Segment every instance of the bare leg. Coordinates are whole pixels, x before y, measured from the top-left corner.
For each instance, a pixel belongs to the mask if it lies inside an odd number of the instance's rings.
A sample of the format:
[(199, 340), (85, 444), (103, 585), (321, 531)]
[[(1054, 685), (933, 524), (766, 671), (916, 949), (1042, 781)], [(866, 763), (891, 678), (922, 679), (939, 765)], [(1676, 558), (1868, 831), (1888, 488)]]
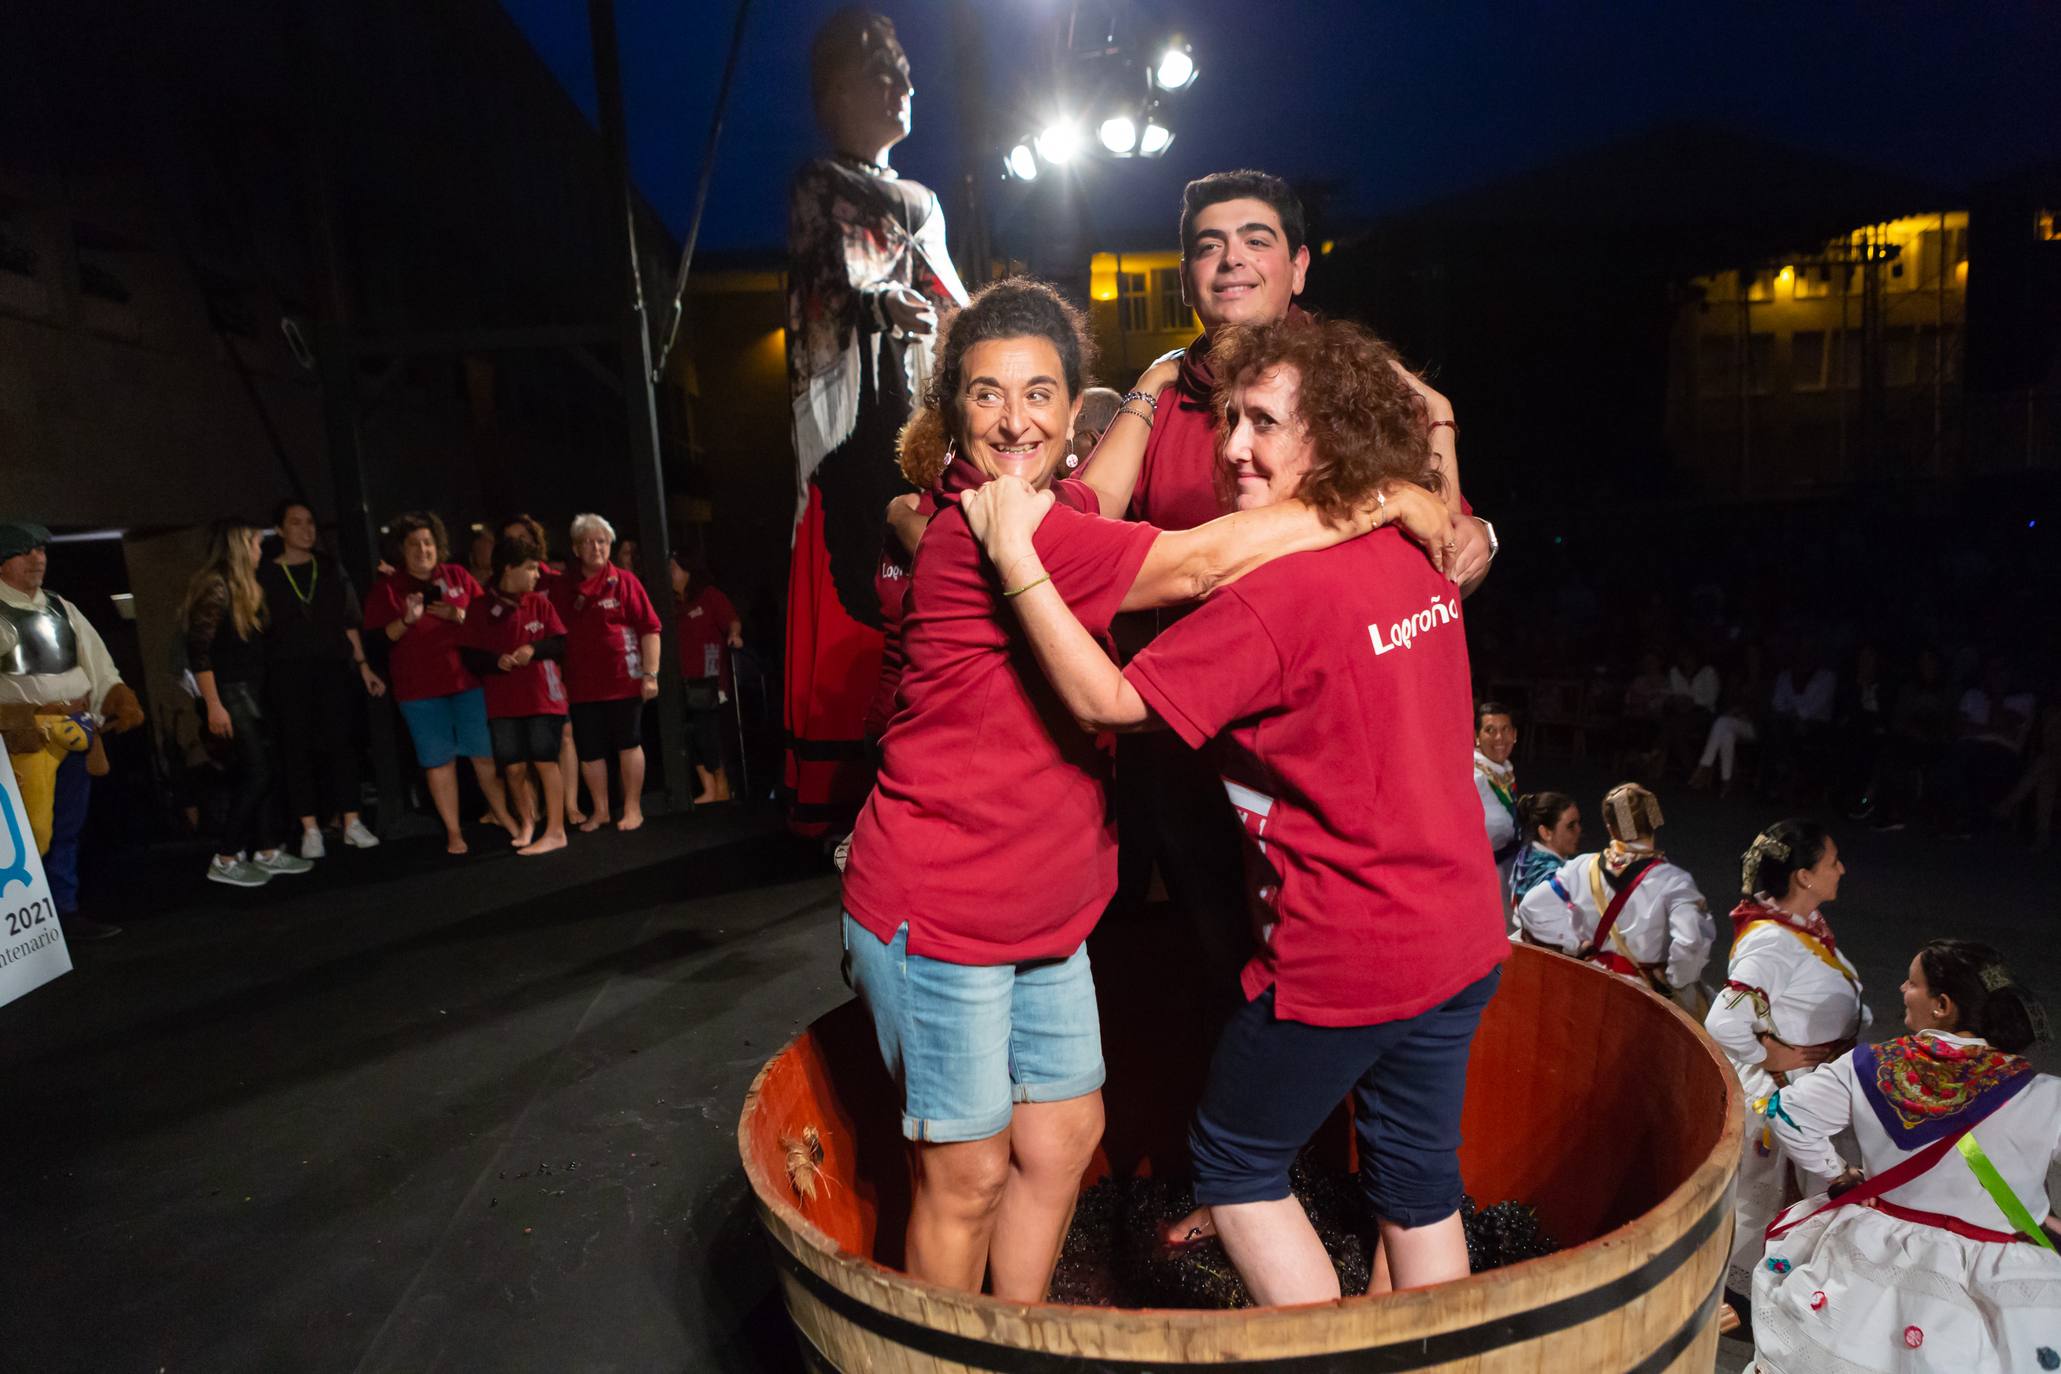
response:
[(519, 849), (528, 845), (533, 837), (536, 821), (536, 799), (530, 784), (530, 771), (527, 763), (518, 762), (508, 765), (505, 783), (508, 795), (509, 809), (517, 819), (518, 825), (511, 838), (512, 845)]
[(1388, 1293), (1395, 1289), (1389, 1267), (1386, 1248), (1377, 1232), (1374, 1243), (1368, 1294)]
[(539, 762), (533, 765), (538, 777), (538, 792), (542, 799), (546, 813), (546, 823), (543, 835), (518, 851), (524, 856), (546, 853), (565, 848), (566, 844), (563, 784), (556, 763)]
[(592, 804), (585, 819), (578, 827), (584, 833), (591, 833), (610, 821), (609, 793), (605, 760), (581, 761), (578, 766), (579, 775), (586, 783), (590, 800)]
[(575, 825), (581, 825), (587, 818), (578, 803), (578, 794), (581, 778), (581, 772), (574, 745), (569, 722), (562, 730), (558, 766), (563, 785), (563, 806), (566, 820)]
[(1470, 1271), (1463, 1222), (1456, 1212), (1443, 1220), (1418, 1227), (1405, 1227), (1384, 1219), (1380, 1223), (1381, 1247), (1388, 1257), (1394, 1288), (1399, 1289), (1416, 1288), (1466, 1277)]
[(992, 1294), (1007, 1301), (1043, 1302), (1078, 1198), (1082, 1177), (1104, 1130), (1103, 1095), (1098, 1091), (1059, 1102), (1017, 1104), (1011, 1113), (1009, 1177), (996, 1214), (988, 1262)]
[(1010, 1175), (1009, 1132), (1005, 1130), (982, 1141), (913, 1145), (916, 1177), (907, 1232), (905, 1261), (909, 1272), (930, 1282), (967, 1292), (980, 1292), (996, 1217)]
[(471, 761), (480, 787), (487, 800), (492, 821), (506, 830), (514, 837), (520, 827), (507, 808), (507, 798), (491, 758), (475, 758)]
[(696, 765), (696, 773), (701, 788), (692, 800), (694, 805), (702, 805), (714, 802), (717, 798), (714, 777), (706, 766)]
[(616, 824), (619, 830), (632, 831), (641, 827), (644, 822), (641, 802), (646, 768), (646, 758), (640, 745), (620, 752), (619, 761), (623, 792), (622, 819)]
[(425, 770), (425, 780), (434, 806), (447, 831), (447, 854), (463, 854), (469, 851), (463, 836), (458, 815), (458, 790), (456, 781), (455, 762)]
[(1337, 1273), (1299, 1201), (1292, 1196), (1273, 1201), (1212, 1206), (1212, 1217), (1226, 1251), (1258, 1304), (1269, 1306), (1285, 1306), (1332, 1300), (1341, 1296)]

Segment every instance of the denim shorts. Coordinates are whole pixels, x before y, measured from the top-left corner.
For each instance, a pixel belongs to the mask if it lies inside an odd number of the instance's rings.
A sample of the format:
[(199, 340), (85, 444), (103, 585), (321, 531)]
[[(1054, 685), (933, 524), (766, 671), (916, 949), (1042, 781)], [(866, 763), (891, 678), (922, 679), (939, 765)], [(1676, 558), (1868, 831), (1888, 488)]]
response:
[(1457, 1211), (1463, 1194), (1457, 1156), (1470, 1046), (1483, 1011), (1499, 982), (1500, 967), (1456, 993), (1441, 1006), (1406, 1019), (1358, 1027), (1316, 1026), (1277, 1018), (1272, 988), (1234, 1013), (1219, 1040), (1188, 1140), (1198, 1205), (1222, 1205), (1279, 1200), (1290, 1196), (1290, 1165), (1346, 1094), (1353, 1095), (1362, 1189), (1373, 1215), (1408, 1228), (1439, 1222)]
[(493, 757), (483, 690), (475, 688), (453, 694), (397, 703), (409, 729), (419, 763), (426, 770), (450, 764), (458, 756), (487, 760)]
[(913, 1142), (948, 1143), (987, 1139), (1009, 1127), (1014, 1104), (1064, 1101), (1097, 1091), (1105, 1080), (1094, 984), (1085, 945), (1066, 958), (993, 966), (957, 965), (907, 953), (908, 924), (900, 926), (892, 941), (884, 942), (846, 914), (842, 921), (847, 976), (873, 1020), (882, 1056), (903, 1091), (902, 1133)]

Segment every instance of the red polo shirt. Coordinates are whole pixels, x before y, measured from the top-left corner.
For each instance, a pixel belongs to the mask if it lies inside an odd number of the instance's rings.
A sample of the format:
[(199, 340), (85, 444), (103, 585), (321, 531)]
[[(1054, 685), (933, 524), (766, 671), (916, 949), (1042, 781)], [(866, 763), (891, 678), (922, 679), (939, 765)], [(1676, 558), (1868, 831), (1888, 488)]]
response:
[(585, 579), (570, 567), (553, 583), (549, 594), (567, 633), (565, 677), (571, 703), (618, 700), (640, 695), (642, 671), (641, 635), (662, 633), (662, 622), (635, 573), (611, 565)]
[[(565, 628), (547, 595), (533, 589), (516, 601), (495, 590), (474, 607), (465, 625), (471, 646), (499, 658), (527, 644), (565, 634)], [(558, 661), (535, 659), (509, 672), (493, 671), (481, 675), (489, 718), (515, 718), (542, 715), (564, 715), (567, 711), (567, 695)]]
[[(907, 921), (910, 953), (957, 964), (992, 965), (1069, 956), (1080, 946), (1116, 889), (1115, 827), (1104, 795), (1110, 757), (1067, 713), (1043, 677), (956, 502), (956, 493), (984, 479), (962, 459), (946, 472), (940, 505), (917, 554), (903, 633), (905, 662), (898, 709), (882, 741), (883, 763), (857, 825), (843, 885), (843, 903), (856, 921), (884, 941)], [(1035, 547), (1055, 586), (1090, 632), (1101, 636), (1141, 568), (1158, 530), (1100, 518), (1093, 489), (1067, 479), (1054, 485), (1059, 499), (1035, 533)]]
[(438, 587), (443, 602), (468, 611), (485, 593), (466, 568), (448, 562), (437, 566), (428, 580), (417, 579), (403, 569), (377, 582), (364, 606), (364, 629), (383, 633), (387, 625), (404, 618), (406, 597), (413, 592), (426, 595), (426, 612), (391, 645), (389, 667), (395, 699), (403, 702), (451, 695), (480, 686), (478, 679), (463, 665), (458, 649), (467, 642), (465, 626), (427, 613), (429, 588)]
[(676, 618), (676, 638), (681, 676), (686, 679), (720, 678), (722, 687), (727, 691), (731, 685), (728, 646), (729, 627), (737, 620), (736, 609), (720, 589), (705, 585), (692, 600), (681, 603)]
[(1324, 551), (1278, 558), (1222, 592), (1160, 636), (1124, 670), (1151, 708), (1192, 748), (1218, 736), (1224, 785), (1245, 826), (1249, 896), (1261, 946), (1241, 976), (1248, 999), (1274, 985), (1279, 1016), (1315, 1025), (1365, 1025), (1405, 1018), (1433, 1008), (1495, 967), (1509, 953), (1494, 863), (1481, 838), (1480, 806), (1472, 781), (1471, 686), (1458, 593), (1399, 531), (1383, 530)]

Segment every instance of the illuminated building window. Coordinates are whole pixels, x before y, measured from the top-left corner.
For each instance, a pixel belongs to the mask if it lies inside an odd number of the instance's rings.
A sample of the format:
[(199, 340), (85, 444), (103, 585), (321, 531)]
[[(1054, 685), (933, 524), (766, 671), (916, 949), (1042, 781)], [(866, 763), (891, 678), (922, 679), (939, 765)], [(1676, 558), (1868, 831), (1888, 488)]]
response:
[(1126, 332), (1144, 332), (1150, 329), (1150, 297), (1148, 293), (1147, 276), (1145, 272), (1123, 272), (1118, 274), (1119, 328)]
[(1155, 313), (1158, 329), (1166, 331), (1182, 330), (1188, 327), (1189, 311), (1181, 299), (1181, 270), (1177, 267), (1155, 268), (1151, 273), (1154, 298), (1157, 306)]
[(1796, 268), (1793, 284), (1794, 299), (1815, 299), (1829, 297), (1832, 293), (1832, 268), (1822, 264), (1800, 266)]
[(1822, 391), (1828, 386), (1831, 349), (1829, 336), (1823, 331), (1800, 331), (1793, 333), (1791, 340), (1791, 371), (1792, 389), (1799, 391)]

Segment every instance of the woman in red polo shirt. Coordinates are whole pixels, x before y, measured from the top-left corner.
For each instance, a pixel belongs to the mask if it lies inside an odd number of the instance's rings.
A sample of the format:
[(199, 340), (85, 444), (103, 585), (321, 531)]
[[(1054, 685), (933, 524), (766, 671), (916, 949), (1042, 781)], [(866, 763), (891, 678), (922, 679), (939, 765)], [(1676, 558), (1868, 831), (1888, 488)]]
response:
[[(1479, 840), (1479, 809), (1467, 766), (1471, 693), (1459, 594), (1393, 532), (1271, 562), (1209, 599), (1120, 671), (1098, 648), (1083, 617), (1052, 589), (1057, 576), (1044, 545), (1052, 498), (1020, 483), (995, 482), (961, 503), (1067, 712), (1088, 730), (1171, 728), (1193, 748), (1220, 737), (1225, 785), (1246, 829), (1248, 889), (1260, 946), (1241, 976), (1247, 1003), (1223, 1030), (1189, 1138), (1197, 1195), (1256, 1300), (1277, 1306), (1339, 1297), (1337, 1275), (1288, 1185), (1289, 1164), (1342, 1096), (1355, 1095), (1363, 1177), (1395, 1287), (1417, 1286), (1467, 1274), (1456, 1152), (1468, 1046), (1507, 951), (1494, 864)], [(1216, 342), (1224, 473), (1240, 511), (1258, 514), (1293, 499), (1340, 519), (1392, 479), (1433, 481), (1423, 405), (1387, 347), (1354, 324), (1293, 321), (1226, 331)]]
[[(953, 452), (933, 493), (939, 508), (917, 552), (902, 631), (906, 664), (877, 779), (852, 837), (843, 890), (847, 967), (903, 1093), (903, 1132), (914, 1144), (916, 1181), (906, 1241), (906, 1268), (931, 1282), (977, 1291), (985, 1273), (996, 1296), (1027, 1301), (1043, 1298), (1085, 1163), (1100, 1137), (1103, 1068), (1093, 986), (1083, 941), (1115, 889), (1115, 845), (1105, 792), (1109, 754), (1078, 728), (1034, 670), (959, 504), (995, 476), (1018, 478), (1058, 498), (1030, 539), (1044, 568), (1037, 581), (1082, 626), (1102, 634), (1114, 613), (1196, 598), (1282, 553), (1327, 547), (1381, 522), (1373, 502), (1338, 525), (1296, 501), (1242, 513), (1178, 534), (1101, 518), (1097, 490), (1072, 479), (1058, 481), (1092, 349), (1079, 313), (1043, 284), (1013, 279), (983, 289), (944, 330), (927, 405), (944, 416)], [(1410, 511), (1436, 545), (1450, 537), (1450, 518), (1434, 496), (1391, 491), (1389, 514)], [(1150, 410), (1139, 402), (1129, 423), (1150, 424)]]
[(712, 582), (706, 569), (695, 565), (679, 549), (674, 551), (669, 570), (676, 608), (676, 635), (691, 750), (700, 790), (693, 799), (695, 806), (731, 800), (723, 749), (725, 706), (735, 690), (730, 653), (743, 647), (742, 624), (734, 605)]
[(513, 843), (525, 857), (565, 848), (563, 794), (558, 759), (569, 704), (560, 665), (565, 649), (565, 629), (549, 597), (538, 588), (541, 551), (526, 535), (499, 536), (490, 560), (493, 588), (468, 619), (467, 661), (482, 682), (495, 761), (505, 771), (512, 809), (521, 821)]
[[(549, 542), (542, 522), (530, 513), (522, 512), (506, 517), (499, 530), (502, 536), (527, 536), (539, 550), (539, 573), (536, 590), (549, 597), (556, 582), (565, 575), (565, 569), (550, 562)], [(577, 825), (584, 823), (587, 818), (577, 805), (580, 779), (577, 757), (569, 721), (563, 722), (558, 760), (563, 789), (564, 816), (567, 823)]]
[(440, 518), (432, 512), (410, 512), (395, 519), (390, 534), (398, 544), (397, 569), (377, 582), (364, 607), (364, 629), (385, 633), (391, 643), (389, 674), (395, 700), (408, 726), (435, 808), (447, 831), (447, 853), (464, 855), (468, 848), (460, 826), (455, 758), (468, 757), (495, 821), (514, 835), (519, 827), (507, 811), (501, 785), (494, 767), (483, 692), (460, 658), (467, 615), (484, 591), (467, 570), (448, 561), (448, 538)]
[(616, 531), (604, 517), (592, 513), (576, 515), (570, 530), (577, 564), (552, 583), (550, 594), (567, 631), (566, 675), (575, 748), (592, 805), (580, 830), (591, 833), (610, 820), (607, 760), (612, 752), (618, 760), (624, 799), (618, 830), (635, 830), (643, 825), (641, 802), (645, 772), (641, 733), (643, 705), (657, 695), (661, 621), (636, 573), (613, 565), (610, 555)]

